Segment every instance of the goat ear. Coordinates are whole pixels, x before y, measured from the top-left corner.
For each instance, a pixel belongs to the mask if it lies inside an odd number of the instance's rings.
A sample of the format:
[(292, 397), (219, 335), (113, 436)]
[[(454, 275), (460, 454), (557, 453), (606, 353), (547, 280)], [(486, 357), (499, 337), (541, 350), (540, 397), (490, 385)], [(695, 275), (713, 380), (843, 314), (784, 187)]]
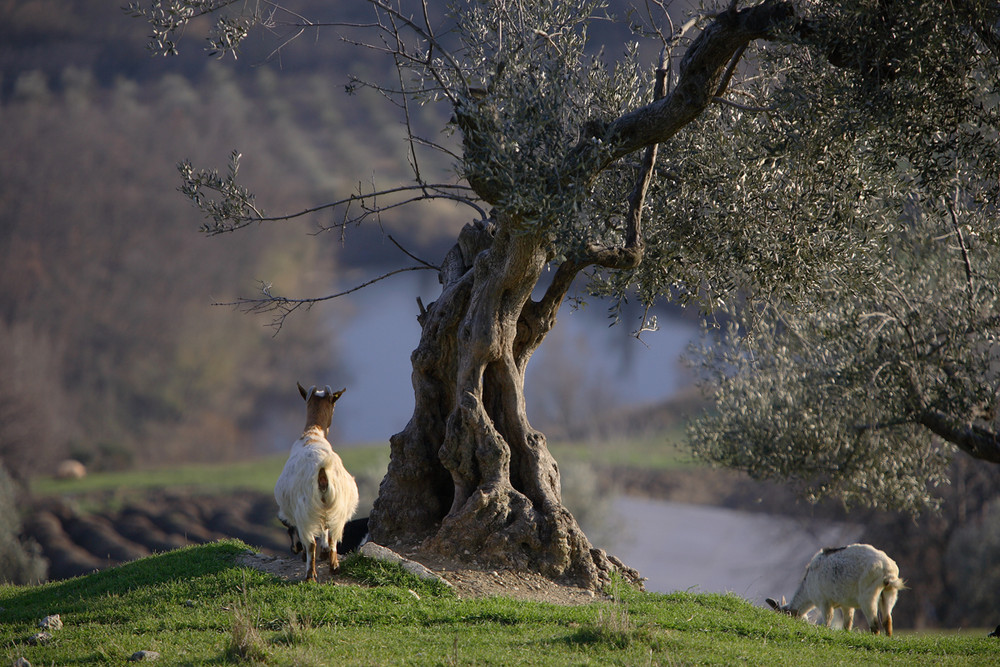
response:
[(307, 393), (300, 383), (296, 382), (299, 392), (303, 399), (307, 399)]
[(768, 598), (765, 601), (773, 610), (778, 611), (782, 611), (781, 606), (774, 599)]
[[(346, 387), (332, 394), (333, 403), (334, 402), (336, 402), (343, 394), (346, 390)], [(329, 389), (328, 387), (328, 391), (329, 393)]]

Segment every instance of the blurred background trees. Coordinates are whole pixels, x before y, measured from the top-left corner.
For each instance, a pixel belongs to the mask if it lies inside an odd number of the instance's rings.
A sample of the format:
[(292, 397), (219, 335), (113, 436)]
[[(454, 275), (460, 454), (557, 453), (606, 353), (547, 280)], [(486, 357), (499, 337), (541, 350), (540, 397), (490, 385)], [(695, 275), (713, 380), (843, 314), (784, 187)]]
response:
[[(195, 223), (183, 224), (188, 208), (173, 190), (162, 186), (174, 176), (170, 162), (149, 156), (177, 154), (177, 133), (194, 138), (188, 150), (212, 154), (236, 142), (250, 143), (273, 157), (247, 167), (247, 176), (259, 182), (285, 177), (287, 197), (303, 197), (310, 187), (306, 174), (293, 168), (281, 151), (299, 126), (276, 134), (266, 119), (242, 115), (247, 106), (241, 86), (220, 66), (199, 86), (175, 76), (140, 84), (123, 78), (103, 89), (85, 69), (69, 68), (54, 82), (37, 70), (21, 75), (1, 107), (6, 136), (0, 161), (0, 278), (0, 324), (3, 410), (9, 415), (0, 452), (12, 471), (71, 455), (98, 467), (116, 467), (128, 463), (243, 455), (255, 449), (261, 405), (281, 398), (273, 394), (282, 386), (294, 395), (294, 379), (329, 375), (333, 351), (331, 314), (307, 316), (287, 329), (287, 349), (275, 345), (268, 330), (212, 303), (267, 276), (306, 290), (331, 283), (336, 264), (306, 237), (269, 229), (229, 244), (222, 262), (218, 249), (197, 234)], [(323, 349), (323, 355), (304, 355), (309, 347)]]

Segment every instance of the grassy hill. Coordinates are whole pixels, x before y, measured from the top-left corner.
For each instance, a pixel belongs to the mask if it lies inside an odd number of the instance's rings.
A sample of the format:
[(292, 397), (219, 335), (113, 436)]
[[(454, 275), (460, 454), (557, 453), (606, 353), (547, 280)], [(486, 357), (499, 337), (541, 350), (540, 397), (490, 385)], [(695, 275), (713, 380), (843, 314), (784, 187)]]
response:
[[(907, 633), (893, 638), (826, 630), (754, 607), (734, 596), (642, 593), (621, 587), (610, 600), (571, 608), (504, 598), (460, 599), (443, 586), (415, 580), (398, 568), (354, 555), (343, 566), (358, 585), (293, 584), (236, 564), (246, 545), (236, 541), (225, 541), (163, 553), (79, 578), (32, 587), (0, 586), (0, 658), (10, 664), (21, 656), (34, 665), (85, 665), (122, 664), (138, 650), (159, 652), (157, 664), (432, 665), (482, 664), (515, 665), (809, 664), (813, 665), (862, 664), (997, 664), (1000, 660), (1000, 643), (981, 632), (961, 634)], [(64, 624), (46, 643), (32, 644), (40, 618), (59, 613)]]

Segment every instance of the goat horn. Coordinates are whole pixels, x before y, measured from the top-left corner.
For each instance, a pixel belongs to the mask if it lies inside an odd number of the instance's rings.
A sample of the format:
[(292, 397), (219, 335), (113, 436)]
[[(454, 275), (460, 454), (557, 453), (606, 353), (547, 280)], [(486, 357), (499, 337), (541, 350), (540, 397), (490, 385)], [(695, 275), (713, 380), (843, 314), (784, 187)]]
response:
[(314, 384), (313, 386), (311, 386), (308, 392), (308, 394), (307, 401), (311, 399), (317, 390)]
[(326, 396), (331, 396), (333, 392), (332, 391), (330, 386), (326, 384), (325, 388), (325, 392)]

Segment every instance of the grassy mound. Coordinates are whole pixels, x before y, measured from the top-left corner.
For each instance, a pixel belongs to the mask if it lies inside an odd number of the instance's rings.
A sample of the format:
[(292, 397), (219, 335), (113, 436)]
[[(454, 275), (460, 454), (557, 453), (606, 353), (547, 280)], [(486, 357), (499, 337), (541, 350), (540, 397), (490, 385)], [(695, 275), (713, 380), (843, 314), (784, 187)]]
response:
[[(985, 637), (985, 632), (970, 634), (913, 633), (892, 638), (826, 630), (754, 607), (734, 596), (642, 593), (621, 586), (611, 600), (573, 607), (498, 598), (461, 600), (442, 585), (421, 581), (394, 567), (354, 555), (343, 566), (358, 585), (325, 585), (289, 583), (236, 564), (248, 547), (239, 541), (224, 541), (160, 554), (78, 578), (32, 587), (0, 586), (0, 659), (9, 664), (23, 655), (32, 665), (121, 664), (139, 650), (159, 652), (158, 665), (201, 664), (391, 665), (395, 664), (598, 665), (677, 664), (1000, 664), (1000, 642)], [(40, 619), (59, 613), (64, 627), (47, 631), (52, 637), (36, 639)]]

